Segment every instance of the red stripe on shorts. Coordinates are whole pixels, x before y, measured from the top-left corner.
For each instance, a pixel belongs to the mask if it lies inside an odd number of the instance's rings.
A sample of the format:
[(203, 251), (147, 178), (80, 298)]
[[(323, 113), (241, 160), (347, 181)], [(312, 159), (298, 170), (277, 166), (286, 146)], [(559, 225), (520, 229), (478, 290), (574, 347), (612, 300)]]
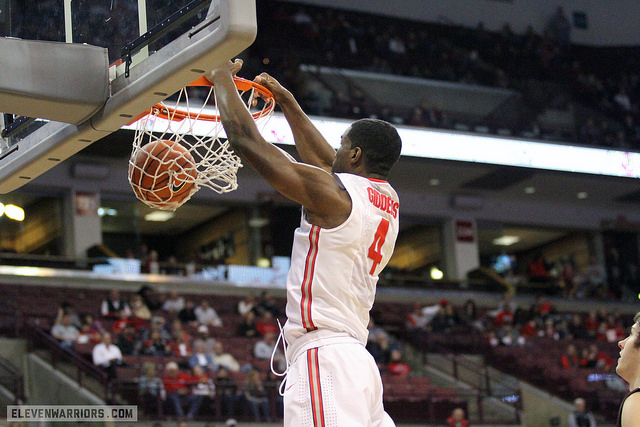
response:
[(314, 427), (324, 427), (325, 425), (323, 405), (321, 385), (318, 356), (318, 348), (312, 348), (307, 351), (307, 361), (309, 380), (311, 403)]

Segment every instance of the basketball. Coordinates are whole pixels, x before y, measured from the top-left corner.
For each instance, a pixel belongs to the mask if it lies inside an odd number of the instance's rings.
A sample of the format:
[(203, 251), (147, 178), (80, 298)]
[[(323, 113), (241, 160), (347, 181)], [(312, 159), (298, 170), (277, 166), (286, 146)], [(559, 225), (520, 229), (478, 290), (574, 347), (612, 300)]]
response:
[(194, 158), (186, 148), (178, 143), (170, 140), (156, 140), (148, 143), (139, 149), (129, 162), (129, 180), (134, 192), (139, 199), (153, 207), (161, 209), (175, 209), (192, 194), (197, 174)]

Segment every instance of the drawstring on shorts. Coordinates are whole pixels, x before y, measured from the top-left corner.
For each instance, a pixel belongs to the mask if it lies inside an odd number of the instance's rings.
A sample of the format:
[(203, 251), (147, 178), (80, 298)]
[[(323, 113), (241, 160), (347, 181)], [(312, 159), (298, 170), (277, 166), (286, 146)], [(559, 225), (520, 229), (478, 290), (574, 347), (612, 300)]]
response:
[[(278, 319), (276, 319), (280, 332), (280, 333), (276, 342), (273, 349), (270, 361), (270, 369), (273, 374), (277, 376), (282, 377), (282, 381), (278, 389), (279, 395), (284, 397), (284, 392), (283, 390), (287, 375), (289, 370), (290, 364), (287, 353), (287, 346), (286, 341), (284, 337), (284, 332), (282, 327)], [(284, 372), (279, 372), (275, 369), (274, 364), (274, 360), (280, 341), (282, 341), (282, 346), (283, 346), (286, 368)]]

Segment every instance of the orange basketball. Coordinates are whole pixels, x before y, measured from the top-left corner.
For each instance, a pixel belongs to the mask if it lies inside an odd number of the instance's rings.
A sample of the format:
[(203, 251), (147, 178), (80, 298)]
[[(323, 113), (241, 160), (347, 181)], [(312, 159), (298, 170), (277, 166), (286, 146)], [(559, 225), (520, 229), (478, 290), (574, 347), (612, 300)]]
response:
[(143, 146), (129, 162), (129, 180), (136, 196), (143, 202), (148, 202), (158, 208), (175, 208), (186, 198), (190, 195), (195, 184), (196, 172), (195, 160), (188, 150), (183, 146), (176, 142), (168, 140), (155, 140)]

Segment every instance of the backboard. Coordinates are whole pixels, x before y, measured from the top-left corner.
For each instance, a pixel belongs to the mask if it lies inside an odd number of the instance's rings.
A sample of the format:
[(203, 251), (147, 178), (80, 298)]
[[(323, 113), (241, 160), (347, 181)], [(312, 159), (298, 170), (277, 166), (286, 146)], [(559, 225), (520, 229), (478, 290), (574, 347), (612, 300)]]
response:
[[(0, 0), (0, 43), (9, 54), (0, 55), (0, 111), (4, 113), (0, 121), (0, 194), (11, 192), (98, 140), (122, 127), (146, 109), (170, 96), (202, 75), (240, 53), (253, 43), (257, 32), (255, 0)], [(11, 73), (3, 76), (3, 70), (12, 69)]]

